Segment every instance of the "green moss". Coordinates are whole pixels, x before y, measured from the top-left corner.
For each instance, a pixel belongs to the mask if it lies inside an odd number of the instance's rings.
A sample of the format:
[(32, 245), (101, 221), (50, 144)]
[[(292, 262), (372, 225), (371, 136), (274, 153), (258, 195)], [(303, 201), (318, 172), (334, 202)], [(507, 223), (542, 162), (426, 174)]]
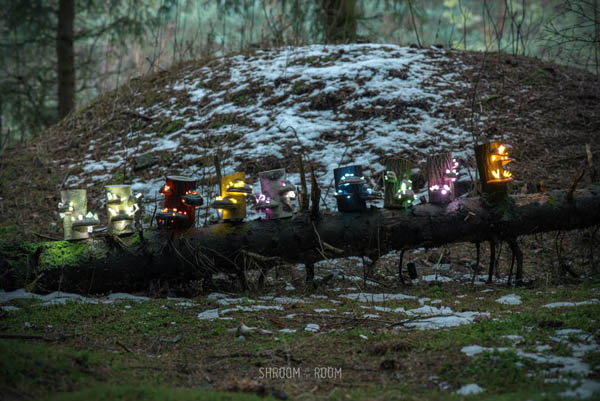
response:
[(246, 117), (242, 115), (238, 115), (232, 113), (228, 114), (214, 114), (208, 122), (207, 127), (211, 129), (218, 129), (224, 126), (229, 125), (242, 125), (252, 127), (254, 124)]
[(552, 208), (557, 209), (560, 207), (563, 202), (563, 199), (554, 195), (555, 194), (550, 194), (552, 195), (549, 195), (547, 202)]
[(158, 133), (161, 137), (162, 136), (172, 133), (179, 130), (184, 127), (186, 121), (182, 120), (171, 120), (167, 119), (162, 122), (158, 129)]
[(0, 247), (2, 247), (2, 253), (8, 264), (13, 269), (14, 284), (27, 287), (32, 281), (37, 279), (42, 271), (54, 270), (79, 265), (93, 259), (99, 259), (105, 257), (107, 252), (105, 248), (98, 246), (93, 242), (88, 242), (51, 241), (49, 242), (22, 242), (20, 243), (8, 242), (4, 244), (0, 241)]
[(292, 92), (295, 94), (299, 94), (303, 93), (306, 87), (305, 82), (300, 80), (299, 81), (295, 81), (293, 85)]
[(99, 356), (89, 351), (77, 351), (66, 348), (57, 349), (40, 345), (11, 340), (0, 341), (0, 356), (0, 387), (18, 389), (28, 392), (37, 391), (44, 387), (61, 388), (69, 387), (77, 383), (93, 378), (93, 370), (98, 365)]
[(14, 242), (22, 238), (21, 237), (21, 236), (16, 225), (9, 225), (5, 226), (0, 226), (0, 244), (3, 243), (10, 242)]
[(125, 184), (125, 183), (130, 181), (130, 177), (129, 177), (122, 172), (117, 172), (117, 173), (113, 175), (111, 182), (114, 184)]
[(139, 235), (137, 234), (134, 235), (128, 238), (129, 245), (136, 245), (141, 243), (141, 239)]
[(43, 247), (43, 251), (41, 252), (38, 266), (40, 270), (48, 270), (77, 265), (84, 261), (103, 256), (104, 252), (96, 248), (91, 244), (84, 242), (55, 241), (57, 242), (49, 242), (38, 245)]

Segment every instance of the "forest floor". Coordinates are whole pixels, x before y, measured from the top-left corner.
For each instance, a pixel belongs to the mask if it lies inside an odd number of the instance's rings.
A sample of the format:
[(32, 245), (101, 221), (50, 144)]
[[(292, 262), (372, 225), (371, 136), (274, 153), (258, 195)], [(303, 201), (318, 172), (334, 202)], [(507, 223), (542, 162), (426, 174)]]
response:
[[(65, 293), (21, 299), (28, 294), (0, 292), (0, 399), (27, 399), (39, 396), (52, 399), (237, 399), (260, 397), (310, 399), (463, 399), (461, 392), (484, 390), (468, 399), (531, 400), (596, 397), (600, 380), (599, 295), (597, 256), (593, 258), (596, 228), (565, 233), (552, 233), (520, 239), (529, 288), (507, 288), (506, 279), (510, 258), (504, 249), (497, 284), (471, 283), (465, 263), (474, 261), (472, 244), (452, 244), (449, 257), (439, 258), (439, 250), (418, 250), (407, 257), (416, 264), (421, 280), (402, 287), (393, 277), (395, 264), (382, 262), (371, 282), (362, 282), (362, 266), (357, 261), (325, 262), (316, 270), (323, 278), (327, 269), (342, 269), (328, 285), (306, 289), (301, 283), (304, 272), (296, 266), (272, 275), (266, 291), (223, 295), (191, 294), (189, 299), (80, 297), (78, 302), (63, 304)], [(0, 240), (61, 238), (61, 227), (56, 210), (61, 188), (80, 187), (88, 189), (88, 207), (105, 220), (103, 189), (105, 184), (130, 183), (143, 193), (150, 211), (157, 205), (156, 192), (166, 174), (199, 176), (208, 201), (214, 195), (212, 157), (219, 150), (223, 156), (225, 173), (243, 169), (257, 190), (257, 172), (283, 166), (297, 183), (297, 153), (301, 153), (315, 170), (324, 195), (331, 192), (331, 168), (346, 164), (362, 163), (371, 186), (381, 186), (381, 167), (387, 156), (400, 155), (416, 163), (415, 187), (423, 189), (425, 157), (432, 152), (451, 150), (464, 160), (462, 179), (475, 172), (472, 151), (474, 139), (500, 139), (512, 144), (514, 182), (511, 193), (569, 187), (586, 162), (585, 143), (596, 157), (600, 150), (600, 83), (590, 73), (526, 57), (380, 45), (350, 45), (279, 49), (234, 57), (187, 63), (134, 80), (77, 111), (33, 141), (4, 153), (0, 161)], [(264, 369), (283, 367), (294, 378), (278, 379)], [(239, 339), (242, 324), (273, 333), (250, 333)], [(568, 266), (578, 277), (565, 278), (560, 266)], [(322, 202), (323, 207), (335, 209), (331, 195)], [(571, 302), (560, 307), (544, 307), (555, 302)], [(591, 184), (589, 173), (579, 185)]]
[[(0, 399), (15, 400), (37, 398), (57, 400), (125, 400), (129, 399), (176, 400), (337, 399), (350, 400), (515, 400), (597, 399), (600, 394), (600, 283), (586, 279), (574, 284), (557, 285), (539, 279), (528, 288), (508, 288), (505, 279), (495, 279), (495, 284), (485, 284), (486, 276), (478, 276), (472, 285), (470, 272), (455, 268), (438, 271), (419, 267), (419, 279), (401, 286), (395, 278), (393, 264), (380, 264), (374, 280), (363, 282), (361, 261), (321, 262), (320, 273), (336, 275), (327, 285), (314, 288), (298, 285), (304, 273), (299, 265), (271, 272), (265, 292), (217, 293), (191, 298), (153, 298), (120, 294), (97, 298), (61, 293), (39, 296), (22, 291), (0, 293)], [(424, 250), (414, 254), (426, 257)]]

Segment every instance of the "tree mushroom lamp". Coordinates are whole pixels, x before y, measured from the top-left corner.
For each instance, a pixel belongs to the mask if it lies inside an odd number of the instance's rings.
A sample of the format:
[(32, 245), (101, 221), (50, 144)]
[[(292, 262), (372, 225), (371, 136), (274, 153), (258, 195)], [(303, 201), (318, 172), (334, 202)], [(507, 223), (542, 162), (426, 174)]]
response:
[(267, 219), (275, 219), (291, 217), (294, 211), (293, 201), (296, 197), (295, 189), (292, 183), (287, 180), (287, 175), (285, 169), (278, 169), (258, 173), (261, 185), (261, 193), (257, 198), (256, 209), (264, 211)]
[(73, 189), (71, 190), (65, 190), (61, 191), (61, 201), (58, 206), (59, 214), (63, 221), (64, 237), (65, 240), (76, 240), (89, 238), (89, 233), (93, 232), (93, 227), (99, 224), (98, 214), (87, 211), (87, 194), (85, 189)]
[(252, 187), (245, 182), (245, 174), (242, 172), (236, 172), (236, 173), (224, 176), (221, 180), (221, 196), (217, 197), (211, 206), (216, 209), (222, 211), (223, 215), (223, 220), (228, 221), (242, 221), (246, 216), (246, 196), (252, 193)]
[(362, 167), (358, 165), (346, 166), (334, 169), (335, 193), (339, 212), (354, 212), (366, 210), (366, 201), (378, 200), (382, 198), (382, 194), (367, 187), (366, 182), (362, 173)]
[(156, 218), (159, 228), (174, 229), (186, 229), (194, 226), (195, 222), (195, 210), (203, 205), (203, 198), (200, 193), (196, 188), (197, 184), (197, 180), (193, 178), (180, 176), (167, 176), (166, 183), (159, 191), (164, 197), (164, 207), (156, 214)]
[(429, 202), (435, 204), (445, 204), (451, 202), (455, 197), (454, 183), (458, 177), (458, 168), (459, 164), (450, 152), (435, 155), (429, 156), (427, 160), (428, 190)]

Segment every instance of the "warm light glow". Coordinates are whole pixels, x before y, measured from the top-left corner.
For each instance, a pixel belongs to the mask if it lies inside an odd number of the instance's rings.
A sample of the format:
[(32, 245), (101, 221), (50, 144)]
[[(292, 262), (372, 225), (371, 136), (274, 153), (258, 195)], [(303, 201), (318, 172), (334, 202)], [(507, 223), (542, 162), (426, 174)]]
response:
[(492, 152), (494, 153), (490, 155), (490, 159), (496, 168), (490, 171), (492, 179), (487, 182), (498, 181), (507, 181), (512, 180), (512, 173), (502, 168), (511, 162), (511, 160), (508, 154), (507, 149), (505, 145), (501, 145)]

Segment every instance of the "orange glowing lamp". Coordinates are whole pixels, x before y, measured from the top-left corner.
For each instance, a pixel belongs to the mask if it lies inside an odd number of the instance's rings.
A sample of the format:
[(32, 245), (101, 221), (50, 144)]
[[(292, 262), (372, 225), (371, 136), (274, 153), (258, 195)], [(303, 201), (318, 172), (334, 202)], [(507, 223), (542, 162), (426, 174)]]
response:
[(482, 192), (487, 193), (501, 193), (506, 194), (508, 190), (507, 184), (513, 180), (513, 174), (508, 168), (509, 163), (511, 163), (512, 159), (509, 154), (507, 145), (496, 142), (490, 142), (476, 146), (475, 150)]

